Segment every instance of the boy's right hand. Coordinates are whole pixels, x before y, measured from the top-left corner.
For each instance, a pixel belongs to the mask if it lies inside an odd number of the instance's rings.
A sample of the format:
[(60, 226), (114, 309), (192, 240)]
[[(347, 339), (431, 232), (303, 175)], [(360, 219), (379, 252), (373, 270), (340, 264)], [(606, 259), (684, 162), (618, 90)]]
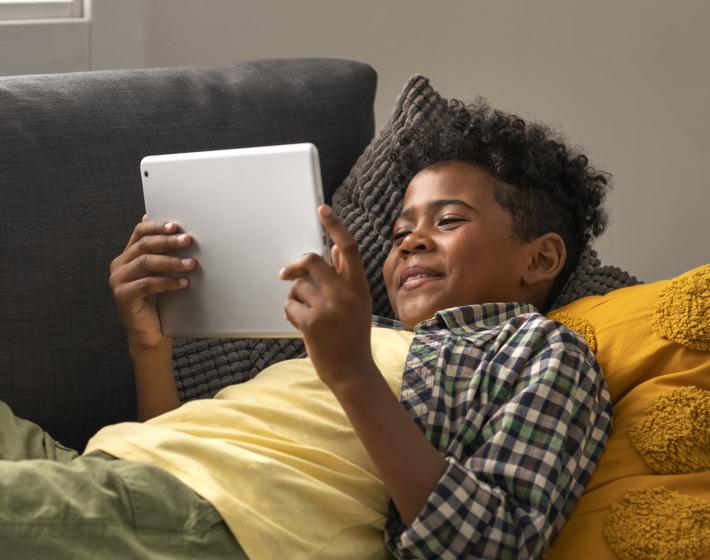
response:
[(188, 286), (188, 279), (184, 276), (173, 276), (168, 273), (185, 273), (194, 269), (198, 263), (193, 258), (187, 259), (166, 254), (190, 246), (192, 240), (189, 235), (179, 233), (177, 224), (171, 223), (150, 221), (144, 216), (142, 221), (137, 224), (125, 250), (111, 262), (109, 282), (117, 305), (119, 316), (127, 332), (130, 348), (136, 350), (155, 350), (170, 339), (162, 334), (155, 300), (155, 296), (160, 293), (182, 289)]

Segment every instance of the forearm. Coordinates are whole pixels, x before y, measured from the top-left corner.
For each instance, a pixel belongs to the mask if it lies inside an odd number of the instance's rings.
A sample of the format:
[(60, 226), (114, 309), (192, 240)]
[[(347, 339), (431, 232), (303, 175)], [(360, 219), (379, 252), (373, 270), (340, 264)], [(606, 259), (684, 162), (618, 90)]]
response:
[(399, 512), (404, 523), (409, 526), (425, 505), (437, 483), (446, 470), (446, 461), (427, 439), (401, 405), (381, 374), (373, 363), (373, 370), (364, 375), (360, 372), (350, 377), (352, 381), (331, 388), (381, 475), (385, 485)]
[(172, 369), (172, 350), (171, 339), (167, 338), (157, 347), (149, 349), (142, 348), (129, 344), (129, 350), (133, 362), (136, 391), (138, 419), (144, 421), (179, 407), (180, 403)]

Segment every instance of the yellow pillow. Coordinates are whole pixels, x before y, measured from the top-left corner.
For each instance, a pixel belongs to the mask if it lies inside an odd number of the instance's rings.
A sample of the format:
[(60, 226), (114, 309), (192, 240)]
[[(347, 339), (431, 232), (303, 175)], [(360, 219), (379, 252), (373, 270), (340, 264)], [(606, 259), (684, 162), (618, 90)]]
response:
[(614, 406), (614, 428), (597, 468), (570, 519), (543, 558), (551, 560), (580, 560), (631, 559), (638, 560), (710, 558), (710, 265), (704, 265), (674, 279), (620, 289), (605, 295), (584, 298), (550, 313), (550, 317), (566, 324), (587, 338), (597, 357), (609, 386)]

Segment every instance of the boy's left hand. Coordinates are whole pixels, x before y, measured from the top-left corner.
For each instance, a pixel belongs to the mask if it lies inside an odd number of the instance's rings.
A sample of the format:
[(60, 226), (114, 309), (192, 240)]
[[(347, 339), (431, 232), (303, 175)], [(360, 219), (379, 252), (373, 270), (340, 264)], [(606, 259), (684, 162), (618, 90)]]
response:
[(280, 279), (293, 281), (285, 308), (286, 318), (303, 333), (307, 351), (320, 377), (332, 390), (344, 383), (357, 382), (357, 376), (370, 373), (374, 364), (370, 344), (370, 334), (372, 306), (368, 283), (356, 241), (329, 206), (323, 205), (318, 208), (319, 217), (325, 230), (331, 237), (334, 243), (331, 253), (333, 266), (329, 265), (322, 257), (314, 253), (308, 253), (290, 263), (279, 272)]

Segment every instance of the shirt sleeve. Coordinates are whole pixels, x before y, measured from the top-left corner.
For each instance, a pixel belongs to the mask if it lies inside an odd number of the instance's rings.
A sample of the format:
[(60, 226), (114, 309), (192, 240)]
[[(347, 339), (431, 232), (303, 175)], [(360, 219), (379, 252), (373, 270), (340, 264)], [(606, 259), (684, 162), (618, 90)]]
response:
[[(594, 470), (611, 431), (611, 405), (609, 393), (597, 362), (589, 349), (570, 344), (544, 348), (530, 359), (515, 381), (503, 403), (487, 411), (485, 405), (470, 406), (461, 420), (460, 427), (446, 454), (447, 469), (436, 485), (425, 506), (409, 527), (404, 526), (392, 503), (387, 528), (387, 545), (400, 559), (521, 559), (540, 558), (571, 514)], [(468, 444), (476, 451), (468, 455), (460, 449)]]

